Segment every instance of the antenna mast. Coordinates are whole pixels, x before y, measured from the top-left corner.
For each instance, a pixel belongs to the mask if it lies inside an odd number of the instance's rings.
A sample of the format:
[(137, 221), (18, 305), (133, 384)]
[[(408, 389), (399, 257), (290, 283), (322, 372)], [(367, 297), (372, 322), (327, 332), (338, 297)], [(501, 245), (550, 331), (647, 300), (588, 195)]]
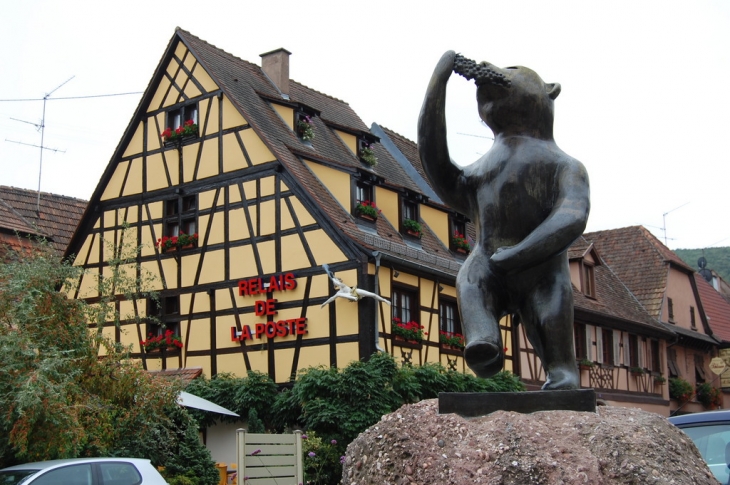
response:
[(663, 214), (663, 227), (662, 229), (664, 233), (665, 244), (668, 248), (667, 238), (666, 225), (666, 215), (667, 215), (685, 206), (691, 202), (687, 201), (689, 202), (682, 204), (682, 205), (671, 210)]
[(40, 151), (39, 172), (38, 190), (37, 199), (37, 213), (40, 218), (40, 199), (41, 187), (42, 165), (44, 145), (45, 114), (46, 108), (46, 102), (49, 97), (56, 91), (75, 77), (75, 75), (62, 83), (43, 97), (43, 114), (40, 127), (41, 133)]

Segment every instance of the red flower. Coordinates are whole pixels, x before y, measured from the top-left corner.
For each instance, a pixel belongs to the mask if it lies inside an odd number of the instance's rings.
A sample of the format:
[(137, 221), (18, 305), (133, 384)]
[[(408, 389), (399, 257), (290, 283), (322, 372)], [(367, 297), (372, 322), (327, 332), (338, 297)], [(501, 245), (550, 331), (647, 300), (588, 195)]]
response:
[(189, 120), (184, 123), (185, 126), (192, 126), (194, 123), (192, 119)]
[(162, 132), (160, 136), (165, 138), (169, 138), (172, 134), (172, 129), (169, 127)]

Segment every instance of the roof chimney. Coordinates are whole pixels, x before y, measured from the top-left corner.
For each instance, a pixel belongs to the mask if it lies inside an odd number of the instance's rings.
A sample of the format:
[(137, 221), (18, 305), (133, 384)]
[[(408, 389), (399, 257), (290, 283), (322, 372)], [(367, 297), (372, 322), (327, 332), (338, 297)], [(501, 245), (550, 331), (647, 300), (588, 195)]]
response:
[(289, 91), (289, 57), (292, 53), (283, 48), (277, 49), (260, 55), (262, 59), (262, 69), (264, 72), (275, 85), (280, 92), (288, 97)]

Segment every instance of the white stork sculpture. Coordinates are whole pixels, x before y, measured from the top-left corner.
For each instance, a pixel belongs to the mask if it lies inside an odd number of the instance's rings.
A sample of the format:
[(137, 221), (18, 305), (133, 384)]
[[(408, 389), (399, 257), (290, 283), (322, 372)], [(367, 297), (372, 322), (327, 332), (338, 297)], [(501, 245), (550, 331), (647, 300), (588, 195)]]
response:
[(321, 265), (332, 281), (334, 287), (338, 290), (335, 294), (322, 304), (321, 307), (329, 304), (339, 297), (344, 298), (352, 302), (356, 302), (365, 297), (373, 298), (390, 305), (390, 301), (385, 299), (378, 295), (372, 292), (360, 289), (355, 286), (351, 287), (347, 286), (342, 280), (336, 277), (331, 273), (327, 264)]

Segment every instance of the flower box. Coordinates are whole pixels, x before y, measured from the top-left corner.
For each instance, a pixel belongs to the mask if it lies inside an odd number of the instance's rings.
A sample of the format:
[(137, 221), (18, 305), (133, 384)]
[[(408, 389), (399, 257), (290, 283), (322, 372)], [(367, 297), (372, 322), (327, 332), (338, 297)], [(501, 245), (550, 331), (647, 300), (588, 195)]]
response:
[(417, 322), (411, 321), (406, 323), (402, 322), (400, 318), (394, 317), (392, 323), (392, 328), (391, 332), (393, 335), (395, 340), (401, 339), (407, 342), (414, 342), (418, 344), (423, 340), (424, 335), (428, 335), (427, 332), (423, 332), (424, 327)]
[(355, 214), (360, 218), (372, 221), (376, 221), (381, 211), (377, 207), (375, 203), (368, 200), (357, 202), (355, 209)]
[(180, 142), (185, 139), (193, 138), (197, 137), (199, 132), (197, 123), (196, 125), (192, 119), (186, 122), (173, 131), (171, 127), (168, 128), (160, 134), (166, 144), (174, 142)]
[(452, 239), (452, 245), (455, 251), (461, 253), (465, 254), (469, 254), (471, 250), (471, 246), (467, 239), (465, 235), (462, 234), (455, 230)]
[(173, 331), (168, 329), (163, 334), (155, 335), (151, 333), (148, 335), (148, 339), (140, 342), (140, 346), (146, 354), (155, 353), (178, 352), (183, 346), (180, 336), (175, 334)]
[(182, 249), (189, 249), (197, 246), (198, 238), (198, 234), (189, 235), (182, 232), (179, 236), (164, 236), (158, 240), (155, 244), (163, 253), (173, 252)]

